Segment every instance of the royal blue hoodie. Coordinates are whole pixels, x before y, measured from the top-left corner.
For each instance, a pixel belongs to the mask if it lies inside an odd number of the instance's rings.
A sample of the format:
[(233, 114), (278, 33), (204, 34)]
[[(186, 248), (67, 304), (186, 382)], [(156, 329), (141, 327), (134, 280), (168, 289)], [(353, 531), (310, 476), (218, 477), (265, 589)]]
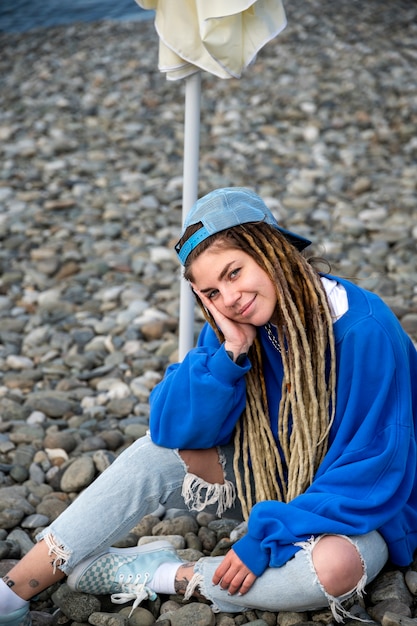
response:
[[(233, 549), (249, 569), (259, 577), (267, 567), (278, 567), (286, 563), (299, 548), (295, 543), (323, 533), (351, 535), (364, 534), (377, 529), (385, 539), (392, 562), (402, 566), (411, 563), (417, 544), (417, 351), (395, 316), (379, 297), (343, 280), (335, 279), (345, 287), (348, 300), (348, 311), (334, 323), (337, 366), (336, 412), (330, 434), (328, 451), (309, 488), (290, 502), (266, 501), (256, 504), (250, 513), (247, 534), (233, 545)], [(235, 425), (245, 407), (245, 375), (250, 367), (249, 359), (241, 366), (235, 364), (226, 354), (210, 326), (206, 324), (201, 331), (197, 347), (191, 350), (182, 362), (169, 367), (163, 380), (154, 389), (151, 395), (150, 432), (155, 444), (170, 448), (190, 449), (207, 448), (228, 443), (232, 438)], [(263, 349), (264, 371), (272, 429), (275, 435), (283, 372), (280, 354), (271, 344), (264, 329), (260, 327), (259, 334)]]

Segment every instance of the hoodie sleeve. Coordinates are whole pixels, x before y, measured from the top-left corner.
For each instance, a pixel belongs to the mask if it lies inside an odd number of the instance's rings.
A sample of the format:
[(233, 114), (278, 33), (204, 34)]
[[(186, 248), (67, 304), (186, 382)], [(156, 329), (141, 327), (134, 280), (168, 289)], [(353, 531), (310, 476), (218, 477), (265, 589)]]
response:
[(413, 419), (412, 395), (413, 375), (410, 371), (409, 340), (395, 325), (389, 331), (377, 321), (368, 319), (365, 323), (354, 324), (344, 336), (338, 348), (338, 374), (336, 418), (332, 430), (329, 448), (311, 486), (302, 494), (289, 503), (270, 501), (258, 503), (251, 511), (247, 535), (235, 544), (234, 549), (243, 562), (258, 576), (269, 566), (279, 567), (292, 557), (299, 548), (295, 543), (323, 533), (354, 535), (382, 529), (399, 514), (409, 499), (415, 481), (416, 447)]
[(224, 344), (220, 345), (214, 332), (207, 323), (201, 332), (197, 346), (188, 353), (182, 362), (169, 366), (163, 380), (153, 389), (150, 398), (150, 431), (152, 440), (159, 445), (170, 448), (193, 449), (203, 449), (226, 444), (230, 439), (236, 423), (245, 407), (246, 384), (244, 376), (251, 366), (248, 359), (241, 365), (236, 365), (226, 354)]

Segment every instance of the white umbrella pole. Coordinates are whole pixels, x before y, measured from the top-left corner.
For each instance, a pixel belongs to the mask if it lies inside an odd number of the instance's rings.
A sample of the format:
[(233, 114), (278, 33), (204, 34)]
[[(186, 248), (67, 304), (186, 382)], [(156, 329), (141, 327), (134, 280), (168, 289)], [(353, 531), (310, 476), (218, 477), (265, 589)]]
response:
[[(182, 219), (183, 223), (190, 209), (197, 199), (198, 193), (199, 153), (201, 74), (197, 72), (186, 79), (185, 92), (184, 142), (183, 173), (183, 192)], [(182, 277), (180, 295), (179, 328), (179, 360), (181, 361), (193, 346), (194, 342), (194, 299), (188, 284)]]

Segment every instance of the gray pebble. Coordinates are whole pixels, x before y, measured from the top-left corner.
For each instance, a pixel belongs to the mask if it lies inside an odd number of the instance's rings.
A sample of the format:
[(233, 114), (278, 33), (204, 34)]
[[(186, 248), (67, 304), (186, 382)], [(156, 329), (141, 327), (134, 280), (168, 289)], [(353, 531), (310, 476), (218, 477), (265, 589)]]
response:
[(76, 592), (70, 589), (66, 583), (62, 583), (53, 594), (52, 598), (54, 602), (62, 611), (66, 616), (75, 621), (82, 622), (89, 620), (90, 616), (98, 611), (100, 611), (101, 605), (98, 599), (93, 595)]
[(62, 476), (60, 485), (63, 492), (78, 492), (80, 491), (91, 483), (95, 474), (95, 467), (92, 458), (88, 456), (84, 456), (74, 460), (68, 468), (67, 468)]
[(408, 570), (405, 574), (405, 582), (410, 592), (413, 596), (417, 596), (417, 571), (412, 570)]
[(166, 519), (160, 522), (153, 527), (152, 532), (153, 535), (172, 535), (179, 534), (185, 536), (189, 532), (197, 533), (199, 528), (196, 520), (190, 515), (184, 515), (171, 519)]
[(35, 529), (41, 526), (45, 526), (49, 523), (49, 519), (46, 515), (34, 514), (22, 519), (21, 524), (22, 528)]
[(417, 619), (415, 618), (406, 617), (402, 615), (391, 612), (386, 612), (382, 618), (381, 622), (382, 626), (417, 626)]
[(8, 534), (8, 540), (15, 543), (19, 545), (21, 556), (23, 556), (33, 548), (34, 543), (31, 539), (26, 532), (19, 528), (15, 528)]
[(155, 619), (153, 614), (148, 610), (142, 607), (137, 607), (131, 615), (131, 607), (126, 607), (121, 609), (118, 614), (123, 617), (128, 618), (128, 622), (129, 626), (151, 626), (155, 623)]
[(29, 474), (29, 472), (27, 468), (23, 466), (15, 464), (10, 471), (10, 475), (12, 479), (18, 483), (22, 483), (28, 478)]
[(89, 615), (88, 622), (94, 626), (127, 626), (129, 623), (128, 617), (120, 613), (114, 614), (110, 613), (98, 612), (97, 611)]
[(67, 453), (71, 453), (76, 447), (77, 441), (73, 433), (66, 431), (61, 431), (59, 430), (53, 431), (50, 429), (44, 439), (43, 444), (45, 448), (57, 448), (65, 450)]
[(372, 586), (371, 594), (371, 601), (375, 604), (381, 601), (389, 599), (401, 602), (411, 607), (412, 602), (412, 596), (405, 583), (404, 574), (400, 571), (394, 570), (396, 571), (389, 571), (380, 575), (377, 580)]
[(185, 623), (189, 626), (214, 626), (215, 622), (215, 616), (211, 609), (208, 605), (199, 603), (191, 603), (175, 611), (171, 611), (168, 615), (172, 626), (184, 626)]

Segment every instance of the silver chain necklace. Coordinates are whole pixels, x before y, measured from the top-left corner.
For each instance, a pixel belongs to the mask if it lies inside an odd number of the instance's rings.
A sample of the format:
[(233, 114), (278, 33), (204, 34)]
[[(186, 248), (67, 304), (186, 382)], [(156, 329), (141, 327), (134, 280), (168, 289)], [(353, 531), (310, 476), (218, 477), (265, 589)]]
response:
[(280, 353), (281, 353), (281, 347), (279, 343), (275, 334), (272, 329), (272, 325), (269, 321), (268, 323), (264, 325), (264, 329), (265, 329), (269, 340), (275, 349)]

